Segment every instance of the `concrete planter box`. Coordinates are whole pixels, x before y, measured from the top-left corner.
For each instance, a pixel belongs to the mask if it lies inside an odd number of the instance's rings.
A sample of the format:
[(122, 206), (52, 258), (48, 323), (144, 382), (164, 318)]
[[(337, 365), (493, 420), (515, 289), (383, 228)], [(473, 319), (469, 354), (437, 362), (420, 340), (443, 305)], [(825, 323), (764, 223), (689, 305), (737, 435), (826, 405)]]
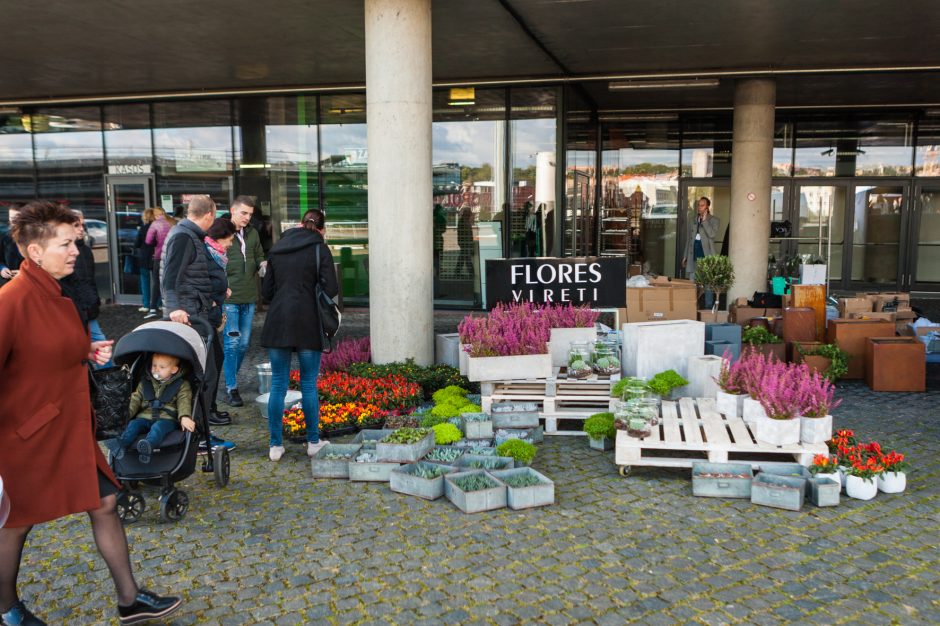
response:
[[(507, 490), (506, 485), (483, 470), (473, 470), (475, 471), (451, 473), (444, 476), (444, 486), (445, 496), (459, 509), (465, 513), (474, 513), (507, 507)], [(468, 492), (462, 490), (454, 484), (453, 480), (465, 476), (478, 475), (480, 474), (490, 477), (497, 485), (492, 488)]]
[(403, 444), (387, 443), (379, 441), (376, 445), (376, 450), (379, 460), (385, 462), (396, 462), (405, 463), (416, 462), (422, 458), (436, 445), (433, 431), (419, 441), (412, 444)]
[[(484, 469), (488, 471), (511, 469), (515, 466), (515, 462), (513, 458), (509, 457), (469, 454), (465, 454), (457, 461), (456, 465), (458, 468), (471, 469)], [(472, 463), (495, 463), (495, 467), (472, 467)]]
[(589, 443), (590, 448), (601, 451), (605, 451), (612, 450), (614, 446), (614, 439), (607, 437), (603, 437), (596, 439), (588, 437)]
[(388, 482), (392, 471), (401, 465), (397, 463), (371, 462), (358, 462), (353, 460), (348, 463), (348, 472), (350, 481), (373, 482)]
[[(463, 449), (452, 446), (435, 446), (425, 457), (423, 462), (432, 463), (439, 465), (452, 466), (456, 466), (457, 462), (467, 452)], [(452, 456), (445, 458), (438, 459), (430, 458), (438, 451), (453, 451), (449, 454), (457, 456)]]
[[(317, 453), (311, 460), (312, 477), (316, 478), (349, 478), (349, 467), (350, 461), (361, 448), (361, 444), (328, 444), (320, 449)], [(348, 458), (338, 459), (326, 459), (327, 456), (336, 453), (341, 453), (348, 456)]]
[(741, 413), (743, 420), (753, 428), (754, 428), (759, 420), (767, 418), (765, 410), (760, 402), (749, 397), (746, 395), (742, 402), (742, 413)]
[(532, 443), (541, 443), (544, 438), (544, 429), (541, 425), (535, 428), (523, 429), (497, 429), (494, 440), (494, 445), (497, 446), (505, 441), (515, 438), (523, 440)]
[(816, 418), (801, 416), (800, 421), (801, 426), (800, 433), (800, 441), (807, 444), (820, 443), (824, 443), (832, 438), (832, 415), (827, 415), (823, 417)]
[[(393, 469), (390, 475), (390, 489), (394, 492), (410, 495), (429, 500), (434, 500), (444, 495), (444, 475), (456, 471), (454, 467), (430, 464), (422, 462), (406, 465)], [(428, 479), (413, 475), (414, 469), (421, 466), (431, 466), (441, 468), (445, 473), (432, 479)]]
[(694, 462), (692, 466), (692, 495), (702, 497), (735, 498), (750, 499), (754, 471), (749, 463), (720, 463)]
[(492, 419), (488, 419), (480, 421), (473, 421), (466, 419), (466, 415), (477, 415), (475, 414), (463, 414), (461, 421), (461, 428), (466, 439), (492, 439), (494, 432), (494, 425)]
[(490, 472), (496, 478), (502, 480), (506, 477), (518, 475), (531, 475), (539, 479), (540, 484), (527, 487), (513, 487), (507, 484), (507, 503), (510, 509), (517, 510), (532, 508), (554, 504), (554, 483), (542, 474), (528, 467)]
[[(268, 419), (268, 407), (269, 393), (265, 393), (258, 396), (255, 401), (262, 418)], [(285, 396), (285, 409), (289, 409), (294, 404), (301, 401), (302, 395), (300, 391), (288, 390)]]
[(469, 355), (466, 349), (468, 348), (468, 344), (459, 344), (458, 359), (458, 367), (460, 374), (466, 376), (468, 371), (469, 365)]
[(719, 389), (716, 393), (716, 405), (718, 412), (730, 417), (742, 417), (745, 398), (749, 398), (747, 394), (729, 394)]
[(722, 356), (704, 355), (688, 357), (688, 377), (689, 383), (685, 388), (685, 394), (693, 398), (708, 398), (715, 397), (719, 388), (715, 379), (720, 376), (723, 361)]
[(799, 511), (802, 507), (805, 498), (806, 480), (802, 478), (775, 475), (762, 472), (752, 480), (751, 495), (751, 502), (759, 505), (795, 511)]
[(539, 414), (537, 410), (531, 411), (512, 411), (510, 412), (500, 411), (501, 406), (513, 406), (511, 405), (494, 405), (492, 409), (492, 424), (495, 429), (532, 428), (539, 426)]
[(800, 443), (800, 436), (801, 422), (799, 418), (781, 420), (764, 417), (757, 420), (756, 427), (755, 437), (759, 442), (775, 446), (780, 446)]
[(822, 478), (817, 476), (812, 478), (808, 482), (810, 499), (813, 504), (819, 507), (832, 506), (837, 506), (840, 502), (840, 483), (829, 478)]
[(812, 475), (807, 468), (797, 463), (774, 463), (760, 469), (761, 473), (791, 477), (806, 480), (810, 479)]
[(350, 442), (363, 444), (369, 442), (376, 443), (380, 440), (393, 433), (395, 429), (365, 429), (358, 432)]
[(648, 379), (659, 373), (671, 368), (688, 380), (688, 357), (704, 356), (705, 323), (689, 320), (671, 320), (669, 321), (628, 323), (623, 325), (623, 346), (622, 373), (626, 376), (636, 376)]
[(442, 364), (457, 368), (459, 367), (459, 356), (460, 348), (459, 335), (456, 333), (448, 333), (446, 334), (437, 334), (435, 339), (435, 363)]
[(597, 333), (594, 327), (588, 328), (552, 328), (550, 336), (549, 349), (551, 356), (553, 367), (567, 367), (569, 354), (571, 343), (575, 341), (588, 342), (593, 346), (597, 338)]
[(548, 378), (552, 376), (552, 367), (551, 354), (543, 354), (485, 357), (468, 357), (467, 378), (472, 382), (507, 380)]

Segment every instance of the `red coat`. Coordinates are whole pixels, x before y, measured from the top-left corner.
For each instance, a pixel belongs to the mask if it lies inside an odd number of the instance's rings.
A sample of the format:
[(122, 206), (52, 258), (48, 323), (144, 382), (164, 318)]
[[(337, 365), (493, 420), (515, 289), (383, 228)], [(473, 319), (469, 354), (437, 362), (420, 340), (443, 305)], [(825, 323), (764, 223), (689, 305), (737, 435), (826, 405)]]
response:
[(71, 300), (63, 296), (58, 281), (28, 260), (22, 264), (20, 274), (0, 289), (0, 475), (12, 504), (6, 527), (19, 527), (51, 520), (70, 514), (95, 509), (101, 505), (96, 467), (117, 484), (95, 439), (86, 360), (89, 355), (90, 339)]

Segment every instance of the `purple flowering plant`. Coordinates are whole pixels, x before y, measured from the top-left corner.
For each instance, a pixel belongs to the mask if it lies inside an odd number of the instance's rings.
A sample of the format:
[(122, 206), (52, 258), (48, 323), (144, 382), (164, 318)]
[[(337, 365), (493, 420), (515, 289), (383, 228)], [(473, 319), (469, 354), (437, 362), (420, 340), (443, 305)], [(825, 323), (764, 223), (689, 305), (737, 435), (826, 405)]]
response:
[(593, 328), (599, 316), (599, 312), (591, 309), (588, 305), (575, 306), (571, 304), (549, 304), (540, 308), (540, 314), (546, 316), (549, 322), (549, 328)]
[(544, 308), (527, 302), (506, 305), (498, 304), (485, 316), (466, 316), (457, 327), (461, 344), (471, 357), (506, 356), (540, 354), (546, 354), (550, 333), (549, 317), (543, 314)]
[(352, 363), (368, 363), (371, 359), (371, 354), (370, 341), (368, 337), (356, 339), (345, 339), (338, 342), (330, 353), (324, 353), (322, 358), (321, 367), (322, 371), (326, 372), (333, 371), (346, 371)]
[(801, 415), (806, 417), (817, 418), (824, 417), (841, 404), (842, 400), (835, 400), (835, 387), (829, 379), (818, 371), (814, 371), (810, 380), (801, 387), (804, 393), (804, 404)]

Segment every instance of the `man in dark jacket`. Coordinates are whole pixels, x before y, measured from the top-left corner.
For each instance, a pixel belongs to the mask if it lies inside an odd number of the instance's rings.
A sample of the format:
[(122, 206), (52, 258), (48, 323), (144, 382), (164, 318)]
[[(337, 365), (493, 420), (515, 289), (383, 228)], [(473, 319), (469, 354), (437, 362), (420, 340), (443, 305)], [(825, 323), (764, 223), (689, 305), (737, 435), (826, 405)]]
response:
[[(18, 272), (23, 258), (8, 231), (0, 234), (0, 285), (4, 284), (13, 278)], [(14, 218), (19, 212), (14, 206), (9, 209), (9, 218), (7, 224), (11, 224)]]
[[(60, 280), (63, 292), (67, 296), (73, 300), (83, 322), (88, 328), (92, 341), (101, 341), (107, 339), (98, 320), (101, 302), (95, 277), (95, 260), (92, 250), (85, 242), (85, 220), (82, 210), (72, 210), (79, 218), (79, 222), (75, 225), (76, 231), (76, 244), (79, 254), (76, 260), (73, 273)], [(113, 363), (110, 361), (96, 368), (110, 367)]]
[[(165, 242), (161, 263), (161, 289), (165, 310), (172, 321), (189, 324), (191, 315), (209, 321), (212, 305), (212, 283), (208, 264), (210, 260), (205, 248), (204, 241), (207, 231), (215, 219), (216, 204), (209, 196), (201, 195), (193, 198), (188, 206), (187, 217), (171, 229)], [(209, 424), (222, 425), (231, 423), (231, 417), (210, 413)], [(211, 380), (218, 375), (218, 365), (213, 358), (210, 366), (217, 369), (206, 372), (206, 379)]]

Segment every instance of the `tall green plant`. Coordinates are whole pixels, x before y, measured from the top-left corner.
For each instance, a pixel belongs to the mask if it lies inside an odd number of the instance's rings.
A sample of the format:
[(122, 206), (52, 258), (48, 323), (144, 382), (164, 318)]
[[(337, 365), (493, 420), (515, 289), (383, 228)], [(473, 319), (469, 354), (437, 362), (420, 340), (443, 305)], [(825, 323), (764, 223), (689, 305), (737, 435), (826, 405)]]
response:
[(695, 281), (706, 289), (716, 292), (712, 312), (716, 313), (721, 294), (727, 292), (734, 283), (735, 278), (733, 265), (729, 257), (721, 255), (710, 255), (697, 260), (695, 264)]

